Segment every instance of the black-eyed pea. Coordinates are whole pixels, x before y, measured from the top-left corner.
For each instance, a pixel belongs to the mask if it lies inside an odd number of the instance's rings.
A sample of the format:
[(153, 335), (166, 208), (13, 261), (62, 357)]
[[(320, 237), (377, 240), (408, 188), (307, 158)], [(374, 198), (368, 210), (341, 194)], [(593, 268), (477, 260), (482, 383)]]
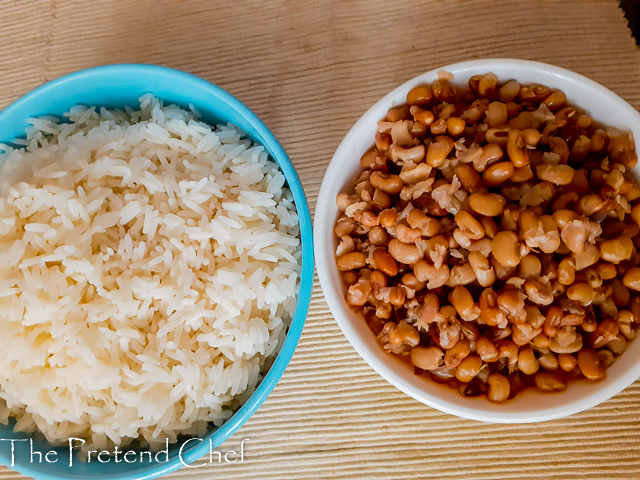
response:
[(401, 279), (401, 283), (412, 290), (419, 291), (426, 287), (426, 283), (419, 280), (413, 272), (409, 272), (404, 274)]
[(449, 281), (450, 275), (450, 271), (448, 265), (444, 264), (437, 268), (432, 264), (424, 260), (419, 260), (414, 266), (414, 273), (419, 281), (426, 282), (429, 289), (433, 289), (442, 287)]
[(436, 137), (435, 139), (428, 147), (426, 157), (426, 163), (433, 167), (439, 167), (444, 161), (453, 148), (454, 146), (454, 141), (450, 137), (441, 135)]
[(421, 85), (413, 88), (407, 95), (407, 104), (411, 106), (421, 106), (429, 104), (433, 99), (434, 96), (431, 87), (427, 85)]
[(434, 97), (441, 102), (445, 102), (453, 104), (455, 101), (456, 96), (456, 92), (454, 87), (448, 79), (440, 78), (433, 82), (431, 87)]
[(371, 245), (385, 247), (389, 244), (390, 238), (387, 232), (382, 226), (376, 225), (369, 230), (368, 234), (368, 238)]
[(583, 129), (587, 129), (591, 126), (592, 122), (592, 117), (586, 114), (579, 114), (577, 118), (576, 119), (576, 126)]
[(542, 368), (548, 371), (553, 371), (558, 370), (559, 366), (557, 358), (553, 353), (547, 352), (539, 357), (538, 360), (539, 363)]
[(352, 306), (363, 306), (367, 302), (372, 289), (372, 285), (368, 279), (361, 277), (356, 283), (348, 287), (347, 295), (346, 299), (348, 304)]
[(502, 265), (509, 267), (515, 267), (519, 264), (521, 259), (520, 254), (520, 244), (518, 236), (513, 231), (501, 231), (492, 239), (492, 252), (495, 259)]
[(531, 340), (532, 345), (536, 347), (538, 349), (548, 349), (549, 345), (549, 337), (543, 332), (541, 333), (540, 333)]
[(391, 206), (391, 200), (388, 194), (378, 189), (377, 188), (374, 192), (372, 199), (373, 205), (379, 210), (385, 210)]
[(517, 394), (528, 386), (527, 382), (524, 376), (521, 372), (516, 371), (506, 375), (508, 381), (510, 385), (510, 393), (508, 398), (511, 399), (515, 398)]
[(476, 320), (480, 314), (480, 309), (475, 303), (473, 298), (468, 289), (464, 285), (459, 285), (454, 287), (449, 294), (448, 298), (451, 304), (455, 309), (458, 314), (463, 320), (468, 321)]
[(361, 158), (360, 163), (363, 169), (377, 170), (381, 169), (386, 168), (387, 162), (386, 157), (384, 153), (378, 150), (368, 150)]
[(508, 134), (507, 145), (507, 153), (509, 158), (513, 163), (516, 168), (519, 168), (529, 164), (529, 153), (527, 149), (525, 141), (520, 130), (510, 130)]
[(413, 116), (414, 120), (428, 127), (432, 124), (435, 119), (435, 117), (430, 110), (423, 109), (417, 106), (411, 106), (410, 112)]
[(484, 255), (479, 251), (470, 251), (468, 255), (468, 260), (472, 268), (473, 268), (476, 279), (482, 287), (488, 287), (494, 284), (496, 278), (495, 271), (488, 260), (486, 255)]
[(590, 380), (596, 381), (605, 378), (606, 374), (605, 370), (602, 365), (595, 349), (591, 348), (584, 348), (578, 352), (577, 359), (580, 370), (584, 376)]
[(480, 79), (481, 79), (483, 75), (479, 74), (478, 75), (474, 75), (469, 78), (468, 82), (469, 90), (472, 92), (477, 92), (478, 90)]
[(550, 94), (543, 102), (553, 113), (561, 109), (566, 103), (566, 95), (562, 91), (558, 90)]
[(451, 348), (447, 350), (445, 354), (444, 361), (445, 365), (451, 368), (455, 368), (459, 366), (463, 359), (467, 357), (471, 353), (470, 345), (470, 341), (466, 338), (460, 338), (456, 344)]
[(345, 254), (338, 258), (337, 263), (339, 270), (344, 271), (353, 270), (363, 268), (367, 265), (367, 255), (361, 252), (350, 252)]
[(582, 324), (581, 325), (582, 330), (587, 333), (594, 333), (597, 328), (597, 320), (591, 316), (586, 316), (583, 320)]
[(347, 288), (347, 289), (358, 281), (359, 277), (358, 273), (356, 271), (351, 270), (342, 272), (342, 276), (343, 282)]
[(483, 365), (483, 361), (479, 355), (475, 354), (470, 354), (462, 360), (456, 369), (455, 375), (457, 380), (461, 382), (466, 383), (470, 382), (480, 371)]
[(558, 277), (558, 281), (563, 285), (568, 286), (573, 284), (575, 280), (575, 259), (572, 257), (565, 257), (559, 262), (557, 271)]
[(533, 278), (528, 278), (524, 283), (525, 291), (529, 300), (535, 304), (540, 305), (548, 305), (552, 303), (554, 299), (550, 286)]
[(504, 153), (500, 145), (496, 143), (490, 143), (483, 146), (480, 158), (478, 165), (483, 166), (479, 169), (477, 165), (476, 168), (479, 172), (483, 172), (488, 166), (498, 162), (504, 157)]
[(495, 145), (501, 147), (501, 149), (507, 147), (509, 139), (509, 134), (512, 129), (509, 125), (504, 125), (502, 126), (488, 129), (485, 135), (486, 142), (490, 145)]
[(611, 282), (612, 290), (612, 298), (617, 308), (625, 308), (629, 303), (631, 299), (629, 290), (620, 279), (616, 278)]
[(490, 128), (495, 128), (503, 125), (508, 121), (508, 116), (507, 109), (505, 103), (499, 102), (491, 102), (487, 108), (486, 115), (488, 122)]
[(529, 128), (530, 129), (525, 129), (521, 131), (522, 138), (527, 146), (532, 147), (536, 147), (540, 141), (542, 134), (538, 130)]
[(388, 282), (386, 274), (380, 270), (377, 269), (373, 271), (372, 270), (370, 280), (371, 284), (374, 290), (387, 287)]
[(350, 195), (344, 192), (339, 194), (336, 200), (336, 204), (341, 212), (345, 212), (350, 206), (361, 201), (360, 195)]
[(515, 168), (512, 162), (508, 161), (496, 163), (488, 167), (484, 172), (482, 176), (482, 180), (486, 186), (493, 187), (497, 186), (508, 180), (513, 175)]
[(430, 130), (432, 135), (442, 135), (446, 133), (447, 133), (447, 121), (443, 118), (437, 118), (430, 126)]
[(632, 267), (626, 271), (623, 277), (623, 284), (628, 288), (635, 291), (640, 291), (640, 268), (636, 267)]
[(498, 94), (500, 101), (505, 102), (510, 102), (515, 99), (518, 95), (520, 91), (520, 84), (515, 80), (511, 80), (502, 85), (499, 89)]
[(561, 369), (566, 372), (570, 372), (574, 370), (577, 366), (577, 361), (576, 356), (568, 353), (558, 354), (558, 362)]
[(372, 254), (372, 258), (376, 268), (377, 268), (386, 274), (386, 275), (393, 276), (397, 275), (398, 271), (398, 266), (393, 256), (384, 248), (376, 248)]
[[(375, 137), (375, 146), (378, 151), (387, 153), (393, 142), (392, 136), (388, 133), (377, 131)], [(380, 162), (377, 166), (375, 163), (372, 167), (362, 167), (364, 168), (379, 169), (383, 169), (387, 166), (386, 163), (386, 155), (384, 159), (380, 158)], [(384, 163), (381, 162), (384, 160)], [(361, 164), (362, 166), (362, 159)]]
[(533, 179), (534, 175), (530, 165), (526, 165), (519, 168), (515, 168), (513, 173), (509, 179), (511, 182), (518, 183), (523, 183)]
[(490, 217), (498, 216), (503, 211), (506, 201), (502, 195), (490, 193), (474, 193), (469, 196), (469, 207), (478, 214)]
[[(585, 253), (591, 232), (591, 226), (588, 220), (582, 219), (577, 219), (566, 222), (562, 228), (561, 226), (561, 239), (571, 252), (578, 253)], [(556, 221), (560, 227), (560, 222), (556, 216)], [(578, 262), (576, 258), (576, 268)]]
[(485, 232), (485, 237), (490, 238), (488, 239), (493, 239), (500, 230), (500, 228), (495, 221), (490, 217), (481, 216), (480, 222)]
[(499, 360), (498, 351), (493, 341), (488, 338), (484, 336), (478, 338), (476, 345), (476, 349), (477, 353), (483, 361), (488, 362), (493, 362)]
[(597, 265), (597, 271), (600, 277), (603, 281), (615, 279), (617, 275), (617, 271), (616, 266), (608, 262), (602, 262)]
[(497, 93), (498, 83), (498, 79), (496, 75), (490, 72), (484, 75), (479, 79), (478, 84), (478, 93), (481, 97), (494, 98)]
[(398, 262), (409, 265), (412, 265), (419, 261), (422, 257), (418, 248), (413, 244), (407, 244), (393, 238), (389, 243), (388, 250), (392, 257)]
[[(568, 354), (577, 352), (582, 348), (583, 344), (582, 336), (578, 334), (573, 326), (566, 326), (561, 328), (561, 330), (557, 336), (550, 338), (549, 343), (549, 349), (556, 354)], [(562, 342), (560, 339), (562, 336)]]
[(441, 364), (443, 360), (444, 352), (436, 346), (427, 347), (421, 346), (416, 346), (411, 349), (410, 358), (413, 365), (424, 370), (432, 370), (438, 368)]
[(410, 117), (409, 106), (405, 104), (390, 108), (386, 116), (386, 120), (389, 122), (397, 122), (403, 120), (409, 119)]
[(556, 154), (560, 156), (560, 164), (566, 164), (569, 159), (570, 155), (570, 150), (566, 142), (560, 137), (550, 137), (548, 142), (551, 152)]
[(462, 118), (456, 117), (450, 117), (446, 120), (447, 126), (447, 133), (453, 137), (457, 137), (463, 134), (465, 127), (465, 122)]
[(364, 227), (371, 227), (375, 226), (379, 224), (379, 220), (378, 215), (377, 215), (373, 212), (371, 210), (367, 210), (361, 213), (360, 221)]
[(371, 174), (370, 181), (371, 185), (375, 188), (378, 189), (387, 194), (398, 194), (402, 189), (404, 185), (402, 181), (398, 175), (390, 175), (377, 171), (376, 171)]
[(541, 332), (540, 328), (533, 329), (531, 325), (525, 324), (517, 324), (512, 326), (512, 339), (515, 344), (521, 347), (526, 345), (535, 337)]
[(518, 116), (520, 112), (520, 107), (517, 103), (511, 101), (507, 102), (506, 101), (506, 105), (508, 118), (510, 120)]
[(420, 341), (420, 335), (416, 328), (409, 324), (405, 320), (401, 320), (397, 325), (396, 328), (391, 329), (388, 334), (389, 344), (396, 350), (396, 354), (401, 349), (404, 355), (409, 349), (418, 345)]
[(621, 332), (616, 337), (609, 341), (606, 345), (607, 348), (617, 355), (620, 355), (626, 351), (627, 347), (627, 341), (625, 337)]
[(383, 211), (379, 214), (379, 224), (383, 227), (387, 229), (393, 228), (396, 224), (398, 214), (395, 208), (391, 208)]
[(521, 195), (519, 202), (521, 206), (531, 206), (536, 207), (552, 199), (556, 193), (557, 187), (550, 182), (543, 181), (533, 185)]
[(530, 85), (521, 87), (519, 94), (522, 101), (528, 101), (541, 102), (551, 94), (551, 92), (549, 88), (543, 85), (535, 84)]
[(566, 294), (569, 299), (575, 301), (584, 306), (587, 306), (591, 304), (595, 296), (595, 292), (593, 287), (587, 283), (575, 283), (567, 288)]
[(558, 164), (560, 165), (546, 164), (541, 164), (536, 167), (536, 174), (539, 179), (543, 181), (547, 181), (555, 185), (567, 185), (571, 183), (574, 173), (574, 169), (568, 165)]
[(581, 270), (593, 265), (600, 259), (600, 254), (598, 249), (594, 244), (589, 244), (585, 247), (585, 251), (580, 253), (574, 252), (572, 254), (576, 261), (576, 270)]
[(622, 234), (622, 236), (612, 239), (605, 240), (598, 245), (602, 260), (615, 264), (619, 263), (630, 258), (633, 252), (634, 246), (633, 241), (628, 237)]
[(499, 358), (507, 358), (509, 365), (515, 365), (518, 361), (519, 353), (519, 349), (517, 345), (513, 341), (507, 340), (502, 340), (497, 342), (496, 346), (498, 349), (498, 354)]
[(590, 151), (591, 147), (591, 141), (589, 137), (585, 135), (580, 135), (575, 141), (571, 147), (570, 158), (571, 162), (580, 162), (584, 160), (587, 155)]
[[(547, 337), (552, 337), (556, 335), (557, 331), (561, 324), (564, 314), (562, 307), (555, 305), (548, 308), (545, 317), (545, 322), (543, 326), (543, 331)], [(547, 338), (547, 343), (546, 347), (548, 348), (549, 344)]]
[(533, 349), (530, 346), (526, 345), (520, 348), (518, 356), (518, 367), (521, 371), (527, 375), (533, 375), (538, 371), (539, 367), (539, 363), (536, 357)]
[(481, 223), (467, 211), (461, 211), (456, 214), (454, 218), (456, 223), (462, 231), (465, 236), (472, 240), (478, 240), (484, 237), (485, 233)]
[(398, 224), (396, 228), (396, 238), (400, 241), (404, 243), (414, 243), (422, 237), (422, 233), (420, 229), (415, 228), (411, 228), (403, 224)]
[(355, 220), (348, 217), (344, 216), (339, 218), (334, 228), (334, 233), (336, 237), (340, 238), (346, 235), (350, 235), (354, 231), (355, 227)]
[(598, 357), (601, 365), (605, 370), (615, 363), (616, 358), (613, 352), (607, 349), (601, 349), (597, 351)]
[(609, 140), (608, 134), (602, 129), (596, 129), (594, 133), (590, 136), (591, 144), (591, 152), (600, 152), (608, 146)]
[(463, 187), (467, 192), (473, 193), (481, 190), (484, 188), (483, 179), (475, 169), (470, 164), (466, 164), (462, 163), (456, 167), (455, 172)]
[(481, 312), (481, 318), (484, 323), (490, 326), (496, 326), (506, 321), (506, 317), (504, 313), (500, 308), (498, 303), (499, 295), (491, 288), (485, 288), (479, 298), (478, 302)]
[(504, 401), (508, 399), (510, 391), (510, 386), (509, 382), (506, 377), (498, 373), (491, 373), (488, 377), (487, 381), (489, 388), (487, 395), (488, 400), (495, 403), (499, 403)]
[(556, 113), (555, 118), (555, 122), (560, 129), (565, 126), (575, 117), (577, 112), (575, 108), (571, 107), (565, 107)]
[(567, 383), (566, 378), (563, 374), (555, 372), (537, 372), (534, 377), (535, 385), (541, 390), (545, 392), (561, 391), (567, 388)]
[(471, 283), (475, 281), (476, 279), (474, 271), (472, 267), (468, 262), (464, 262), (453, 266), (450, 271), (449, 278), (446, 284), (447, 286), (452, 288), (461, 285), (466, 285)]

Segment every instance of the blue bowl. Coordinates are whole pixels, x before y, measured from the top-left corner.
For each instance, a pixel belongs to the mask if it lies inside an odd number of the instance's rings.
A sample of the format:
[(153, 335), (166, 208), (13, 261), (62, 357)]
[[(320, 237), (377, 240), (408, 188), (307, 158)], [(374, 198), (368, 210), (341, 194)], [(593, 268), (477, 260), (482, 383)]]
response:
[[(293, 354), (302, 331), (310, 301), (313, 279), (313, 251), (311, 218), (301, 183), (287, 155), (274, 136), (256, 115), (237, 99), (222, 89), (198, 77), (168, 68), (150, 65), (124, 64), (93, 68), (61, 77), (34, 90), (0, 112), (0, 143), (7, 143), (18, 137), (24, 137), (28, 118), (45, 115), (60, 116), (75, 105), (103, 106), (108, 108), (139, 107), (138, 98), (146, 93), (152, 93), (167, 103), (175, 103), (187, 110), (191, 102), (203, 116), (203, 120), (210, 124), (231, 122), (246, 132), (252, 140), (263, 145), (282, 170), (292, 192), (300, 221), (302, 245), (302, 265), (301, 282), (295, 313), (282, 348), (270, 369), (248, 401), (228, 420), (220, 427), (212, 430), (200, 441), (180, 442), (170, 447), (166, 462), (163, 454), (150, 463), (144, 455), (144, 462), (127, 463), (113, 459), (107, 463), (81, 463), (74, 457), (73, 466), (69, 467), (69, 447), (54, 448), (44, 441), (37, 441), (27, 434), (13, 432), (13, 424), (0, 427), (0, 440), (23, 440), (14, 442), (0, 441), (0, 463), (38, 480), (79, 479), (150, 479), (166, 474), (209, 454), (210, 448), (216, 448), (245, 423), (264, 401), (279, 380)], [(48, 463), (35, 454), (32, 460), (29, 439), (33, 440), (33, 450), (44, 453), (54, 449), (58, 455), (51, 454), (48, 459), (58, 458), (56, 463)]]

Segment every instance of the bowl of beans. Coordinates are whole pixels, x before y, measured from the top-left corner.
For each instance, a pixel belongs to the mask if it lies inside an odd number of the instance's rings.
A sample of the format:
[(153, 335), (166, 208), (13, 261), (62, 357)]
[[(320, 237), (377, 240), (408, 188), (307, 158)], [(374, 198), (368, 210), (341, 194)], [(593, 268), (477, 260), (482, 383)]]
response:
[(344, 137), (327, 170), (318, 196), (314, 229), (318, 275), (330, 310), (348, 340), (367, 363), (386, 380), (415, 399), (444, 412), (475, 420), (506, 423), (538, 422), (571, 415), (607, 400), (640, 377), (640, 344), (634, 341), (640, 326), (640, 191), (634, 136), (640, 135), (640, 114), (617, 95), (586, 77), (555, 66), (521, 60), (494, 59), (458, 63), (425, 73), (396, 88), (367, 111)]

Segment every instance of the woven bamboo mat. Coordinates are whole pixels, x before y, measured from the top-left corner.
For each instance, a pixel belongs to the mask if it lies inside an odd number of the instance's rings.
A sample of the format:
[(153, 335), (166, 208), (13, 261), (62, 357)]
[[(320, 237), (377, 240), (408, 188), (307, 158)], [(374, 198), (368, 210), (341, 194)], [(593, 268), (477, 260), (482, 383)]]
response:
[[(537, 60), (569, 68), (609, 87), (636, 107), (640, 107), (640, 57), (615, 1), (362, 1), (358, 2), (286, 1), (118, 1), (0, 1), (0, 109), (42, 83), (72, 71), (98, 65), (125, 62), (157, 63), (194, 73), (225, 88), (252, 108), (279, 138), (292, 159), (303, 182), (312, 210), (327, 163), (344, 134), (367, 108), (392, 88), (424, 71), (458, 61), (490, 57), (510, 57)], [(298, 348), (280, 383), (257, 413), (220, 450), (236, 449), (246, 437), (244, 462), (181, 470), (166, 478), (285, 479), (421, 479), (584, 478), (623, 479), (640, 478), (640, 382), (602, 405), (567, 419), (540, 424), (505, 426), (466, 421), (423, 406), (390, 386), (362, 361), (342, 335), (331, 316), (316, 281), (308, 320)], [(5, 467), (0, 467), (0, 480), (24, 478)]]

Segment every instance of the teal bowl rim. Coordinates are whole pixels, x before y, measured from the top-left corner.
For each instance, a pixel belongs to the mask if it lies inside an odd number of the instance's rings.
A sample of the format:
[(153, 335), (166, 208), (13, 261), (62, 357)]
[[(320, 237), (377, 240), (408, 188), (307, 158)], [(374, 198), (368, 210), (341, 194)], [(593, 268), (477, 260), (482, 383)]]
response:
[[(204, 436), (203, 441), (184, 451), (182, 459), (186, 464), (192, 463), (209, 453), (210, 443), (215, 448), (219, 446), (242, 426), (256, 411), (269, 395), (284, 372), (294, 352), (302, 332), (311, 299), (314, 277), (314, 254), (311, 218), (305, 194), (299, 178), (287, 154), (274, 135), (258, 117), (245, 105), (235, 97), (220, 87), (197, 76), (178, 70), (162, 66), (143, 64), (114, 64), (82, 70), (60, 77), (38, 87), (17, 100), (0, 112), (0, 124), (8, 117), (21, 114), (24, 119), (30, 117), (20, 110), (31, 107), (31, 103), (63, 84), (71, 84), (75, 81), (87, 77), (95, 77), (98, 83), (101, 74), (119, 72), (135, 75), (168, 75), (179, 81), (207, 90), (217, 98), (230, 106), (243, 117), (262, 137), (264, 146), (283, 172), (293, 196), (300, 224), (302, 249), (302, 266), (300, 285), (295, 312), (282, 347), (271, 367), (249, 399), (221, 426)], [(119, 475), (111, 478), (122, 480), (148, 480), (174, 471), (184, 466), (179, 458), (173, 458), (165, 463), (151, 464), (149, 468), (130, 474)], [(59, 480), (66, 477), (55, 474), (44, 473), (29, 466), (15, 463), (12, 469), (22, 474), (41, 480)], [(11, 457), (3, 453), (4, 447), (0, 453), (0, 463), (10, 467)]]

